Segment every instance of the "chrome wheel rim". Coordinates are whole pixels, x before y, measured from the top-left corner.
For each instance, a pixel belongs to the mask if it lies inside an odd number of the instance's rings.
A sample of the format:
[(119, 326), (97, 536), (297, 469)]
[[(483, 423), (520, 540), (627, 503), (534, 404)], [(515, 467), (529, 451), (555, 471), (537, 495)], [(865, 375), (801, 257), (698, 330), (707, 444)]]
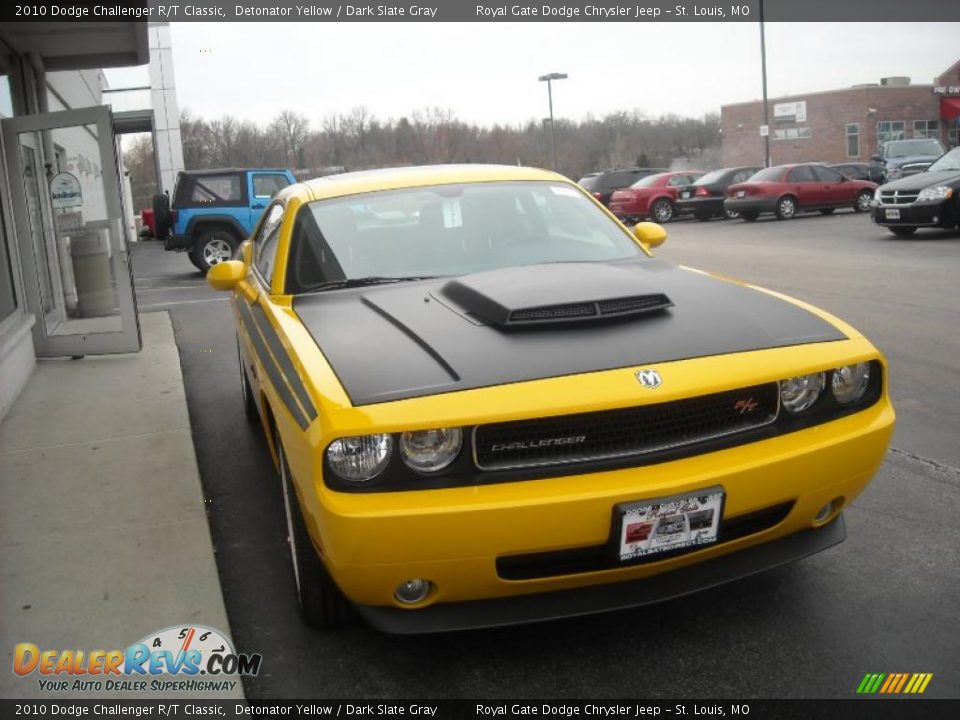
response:
[(659, 200), (654, 207), (654, 217), (660, 222), (668, 221), (672, 215), (672, 210), (669, 204)]
[(795, 210), (795, 205), (793, 201), (788, 198), (784, 198), (786, 199), (781, 200), (780, 205), (781, 215), (785, 217), (793, 217)]
[(863, 193), (858, 197), (858, 201), (857, 203), (858, 207), (861, 211), (865, 211), (869, 209), (871, 198), (867, 193)]
[(727, 219), (736, 219), (740, 216), (739, 212), (726, 210), (724, 212)]
[(226, 240), (216, 237), (208, 241), (203, 248), (203, 256), (206, 263), (211, 266), (215, 265), (228, 260), (232, 257), (232, 247)]
[(279, 459), (281, 483), (281, 488), (284, 504), (287, 532), (287, 542), (289, 549), (292, 562), (294, 577), (298, 594), (301, 589), (301, 582), (297, 558), (297, 553), (294, 538), (294, 532), (292, 516), (293, 511), (288, 484), (287, 469), (285, 456), (280, 446), (279, 437), (276, 442)]

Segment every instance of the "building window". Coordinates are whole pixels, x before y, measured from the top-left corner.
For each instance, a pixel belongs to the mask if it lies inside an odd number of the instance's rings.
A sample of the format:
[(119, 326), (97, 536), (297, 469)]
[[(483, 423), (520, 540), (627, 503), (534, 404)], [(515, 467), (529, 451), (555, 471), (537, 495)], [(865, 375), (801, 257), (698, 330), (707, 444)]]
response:
[(914, 138), (930, 138), (939, 140), (940, 136), (940, 124), (938, 120), (918, 120), (914, 122)]
[(948, 129), (947, 135), (948, 141), (948, 145), (951, 147), (957, 147), (960, 143), (958, 140), (958, 125), (953, 123)]
[(13, 270), (8, 245), (8, 240), (5, 230), (5, 220), (3, 216), (2, 199), (0, 197), (0, 322), (11, 315), (16, 310), (17, 301), (14, 289), (14, 281)]
[(906, 139), (905, 130), (905, 121), (879, 121), (877, 124), (877, 144), (881, 148), (884, 142)]
[(811, 137), (811, 129), (808, 127), (795, 127), (793, 128), (787, 128), (775, 129), (773, 133), (773, 140), (785, 140), (808, 139)]
[(860, 154), (860, 132), (858, 123), (850, 123), (846, 125), (846, 139), (847, 157), (854, 158), (858, 158)]

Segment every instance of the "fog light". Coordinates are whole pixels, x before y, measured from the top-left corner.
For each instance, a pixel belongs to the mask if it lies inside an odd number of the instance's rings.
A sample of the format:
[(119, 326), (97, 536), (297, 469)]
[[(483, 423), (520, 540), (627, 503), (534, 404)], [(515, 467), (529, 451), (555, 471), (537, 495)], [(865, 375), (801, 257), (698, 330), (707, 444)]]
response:
[(394, 594), (396, 599), (400, 602), (406, 604), (415, 604), (420, 602), (426, 598), (429, 593), (432, 586), (431, 581), (420, 578), (414, 578), (403, 582), (397, 587)]
[(838, 497), (833, 499), (823, 506), (813, 518), (814, 522), (819, 524), (825, 522), (838, 512), (842, 506), (843, 502), (843, 497)]

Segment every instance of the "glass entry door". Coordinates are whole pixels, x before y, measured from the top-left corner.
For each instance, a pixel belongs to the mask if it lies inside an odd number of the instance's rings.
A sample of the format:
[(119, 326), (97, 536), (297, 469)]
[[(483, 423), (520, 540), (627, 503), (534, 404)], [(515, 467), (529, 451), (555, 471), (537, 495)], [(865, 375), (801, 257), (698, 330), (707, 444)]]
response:
[(140, 351), (141, 340), (133, 290), (117, 150), (109, 108), (98, 107), (23, 116), (2, 120), (3, 143), (10, 182), (14, 218), (22, 259), (27, 309), (38, 318), (33, 330), (37, 356), (76, 356)]

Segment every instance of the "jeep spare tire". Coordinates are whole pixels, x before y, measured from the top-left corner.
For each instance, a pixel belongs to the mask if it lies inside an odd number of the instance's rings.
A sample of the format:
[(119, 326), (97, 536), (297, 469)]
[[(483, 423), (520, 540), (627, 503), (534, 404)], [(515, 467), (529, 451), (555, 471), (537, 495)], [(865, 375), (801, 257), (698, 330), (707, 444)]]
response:
[(163, 240), (167, 237), (171, 229), (171, 218), (169, 197), (164, 193), (153, 195), (152, 203), (152, 207), (154, 215), (154, 227), (156, 239)]

